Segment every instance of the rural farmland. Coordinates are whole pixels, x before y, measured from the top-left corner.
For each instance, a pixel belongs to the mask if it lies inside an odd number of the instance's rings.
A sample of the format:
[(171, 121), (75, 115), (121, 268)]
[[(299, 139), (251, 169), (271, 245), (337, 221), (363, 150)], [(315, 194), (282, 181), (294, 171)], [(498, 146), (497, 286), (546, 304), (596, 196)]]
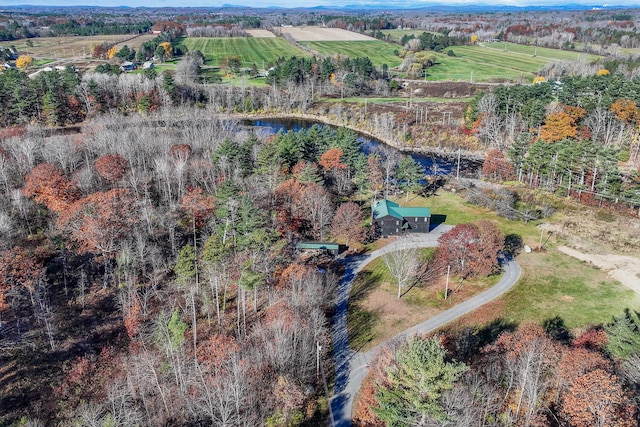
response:
[(293, 56), (308, 56), (307, 53), (281, 38), (266, 37), (256, 38), (233, 37), (233, 38), (184, 38), (181, 43), (188, 47), (189, 50), (198, 50), (203, 53), (207, 65), (220, 65), (221, 60), (226, 57), (237, 56), (240, 58), (244, 67), (250, 67), (253, 63), (262, 68), (282, 57), (287, 58)]
[(399, 50), (399, 46), (382, 41), (376, 40), (370, 41), (316, 41), (302, 42), (300, 43), (319, 53), (326, 56), (343, 55), (353, 58), (360, 57), (369, 57), (372, 62), (376, 67), (380, 67), (385, 63), (391, 68), (400, 64), (402, 59), (393, 53)]

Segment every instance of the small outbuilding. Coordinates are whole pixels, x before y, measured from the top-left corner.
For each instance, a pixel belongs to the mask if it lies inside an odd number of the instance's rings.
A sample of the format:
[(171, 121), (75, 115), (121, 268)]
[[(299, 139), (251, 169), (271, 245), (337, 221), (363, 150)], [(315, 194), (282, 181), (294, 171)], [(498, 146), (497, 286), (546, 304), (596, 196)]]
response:
[(429, 207), (400, 207), (399, 204), (386, 199), (373, 202), (372, 211), (373, 223), (377, 235), (384, 237), (409, 233), (429, 233), (431, 214)]
[(296, 249), (304, 251), (314, 251), (327, 252), (335, 256), (339, 255), (341, 253), (346, 249), (346, 245), (341, 245), (337, 243), (323, 242), (319, 242), (308, 241), (304, 242), (300, 242), (295, 245)]

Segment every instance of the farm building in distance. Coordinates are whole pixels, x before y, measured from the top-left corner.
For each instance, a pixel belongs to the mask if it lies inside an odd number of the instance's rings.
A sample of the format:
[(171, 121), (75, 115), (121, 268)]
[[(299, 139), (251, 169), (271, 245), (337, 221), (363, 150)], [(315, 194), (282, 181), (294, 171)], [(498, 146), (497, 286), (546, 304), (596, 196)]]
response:
[(385, 237), (407, 233), (429, 233), (431, 214), (429, 207), (400, 207), (397, 203), (384, 199), (373, 202), (372, 210), (373, 223), (377, 235)]

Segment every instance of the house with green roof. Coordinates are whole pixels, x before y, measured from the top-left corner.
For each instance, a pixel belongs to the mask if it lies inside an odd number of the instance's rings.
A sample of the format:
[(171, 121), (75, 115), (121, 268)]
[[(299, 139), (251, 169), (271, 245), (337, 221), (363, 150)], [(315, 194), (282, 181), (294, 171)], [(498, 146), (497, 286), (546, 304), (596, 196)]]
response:
[(377, 235), (384, 237), (409, 233), (429, 233), (431, 214), (430, 209), (426, 207), (401, 207), (396, 203), (386, 199), (375, 201), (372, 206), (372, 212), (373, 222)]

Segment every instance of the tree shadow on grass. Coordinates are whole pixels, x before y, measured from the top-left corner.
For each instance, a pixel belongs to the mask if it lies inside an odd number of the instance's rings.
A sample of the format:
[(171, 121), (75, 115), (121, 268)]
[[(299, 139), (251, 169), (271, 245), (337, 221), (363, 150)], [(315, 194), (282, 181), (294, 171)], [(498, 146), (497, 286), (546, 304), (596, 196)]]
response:
[(374, 329), (379, 320), (380, 316), (379, 310), (368, 310), (361, 307), (372, 291), (378, 288), (381, 283), (381, 275), (370, 271), (364, 271), (359, 274), (352, 287), (348, 308), (347, 321), (348, 337), (351, 349), (358, 351), (374, 338)]
[(519, 323), (499, 318), (486, 324), (472, 327), (466, 327), (453, 336), (453, 344), (456, 357), (463, 361), (467, 362), (476, 357), (482, 348), (494, 342), (501, 333), (506, 332), (513, 332), (517, 327)]

